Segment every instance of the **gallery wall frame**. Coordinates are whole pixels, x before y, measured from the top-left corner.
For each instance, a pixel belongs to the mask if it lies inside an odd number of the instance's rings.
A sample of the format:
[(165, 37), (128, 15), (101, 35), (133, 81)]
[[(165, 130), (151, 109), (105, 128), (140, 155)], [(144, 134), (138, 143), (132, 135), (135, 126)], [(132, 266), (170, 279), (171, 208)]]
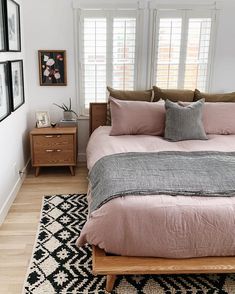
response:
[[(5, 0), (4, 7), (5, 21), (6, 41), (6, 45), (7, 51), (12, 52), (20, 52), (21, 50), (21, 36), (20, 15), (20, 5), (16, 2), (13, 0)], [(0, 2), (4, 2), (4, 0), (3, 1)]]
[(9, 66), (8, 62), (0, 62), (0, 121), (4, 120), (4, 119), (10, 115), (11, 111), (11, 97), (9, 83)]
[(14, 111), (24, 104), (25, 100), (24, 91), (24, 79), (23, 64), (23, 60), (13, 60), (8, 62), (9, 66), (9, 72), (10, 86), (11, 106), (11, 110)]
[(4, 52), (7, 51), (7, 32), (6, 15), (6, 2), (4, 1), (0, 1), (0, 52)]
[(67, 84), (67, 67), (66, 50), (38, 50), (39, 75), (39, 79), (41, 87), (42, 86), (66, 86)]
[[(15, 60), (0, 62), (0, 122), (10, 115), (14, 111), (24, 104), (25, 100), (24, 91), (24, 81), (23, 64), (23, 60)], [(0, 0), (0, 52), (21, 52), (21, 37), (20, 14), (20, 5), (13, 0)]]

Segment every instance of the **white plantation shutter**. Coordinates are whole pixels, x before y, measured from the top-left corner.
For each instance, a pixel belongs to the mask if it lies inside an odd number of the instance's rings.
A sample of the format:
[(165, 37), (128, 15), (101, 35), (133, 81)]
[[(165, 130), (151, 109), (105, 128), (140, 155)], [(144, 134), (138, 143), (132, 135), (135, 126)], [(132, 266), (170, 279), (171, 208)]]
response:
[(159, 21), (158, 40), (156, 48), (156, 52), (157, 56), (156, 61), (156, 73), (155, 71), (156, 79), (156, 85), (163, 88), (178, 88), (178, 78), (180, 58), (181, 35), (182, 25), (182, 18), (160, 18)]
[(112, 63), (113, 67), (112, 76), (112, 86), (118, 89), (133, 90), (134, 86), (135, 68), (135, 40), (136, 22), (136, 18), (114, 18), (113, 23), (113, 58)]
[(193, 12), (189, 10), (177, 10), (175, 11), (158, 11), (156, 18), (156, 32), (154, 74), (154, 82), (158, 86), (164, 88), (181, 88), (194, 90), (196, 88), (203, 91), (208, 90), (209, 76), (209, 64), (211, 40), (211, 29), (213, 18), (212, 11)]
[[(108, 97), (107, 86), (122, 90), (147, 89), (155, 85), (164, 88), (198, 89), (202, 91), (208, 91), (210, 84), (210, 75), (213, 65), (212, 59), (216, 10), (215, 5), (203, 5), (199, 7), (195, 5), (177, 5), (159, 4), (151, 1), (145, 6), (144, 1), (122, 2), (122, 8), (116, 3), (98, 1), (93, 5), (85, 0), (79, 2), (74, 8), (77, 57), (76, 69), (77, 75), (77, 92), (79, 99), (79, 114), (88, 115), (90, 102), (106, 102)], [(83, 6), (80, 2), (85, 2)]]
[(81, 18), (81, 28), (82, 38), (80, 38), (80, 57), (81, 68), (80, 87), (80, 95), (83, 102), (82, 113), (87, 115), (90, 102), (103, 102), (107, 101), (107, 93), (106, 89), (107, 85), (122, 90), (130, 90), (134, 89), (135, 75), (135, 64), (136, 56), (135, 52), (136, 42), (136, 11), (84, 11)]
[(84, 56), (83, 63), (83, 81), (82, 94), (85, 98), (85, 108), (88, 108), (90, 102), (104, 102), (106, 99), (106, 92), (105, 88), (106, 84), (106, 33), (107, 23), (106, 18), (84, 18), (83, 27), (83, 46), (84, 50), (83, 52)]
[(188, 32), (186, 58), (185, 67), (184, 88), (193, 89), (197, 88), (201, 90), (206, 90), (207, 72), (209, 53), (210, 40), (211, 26), (211, 18), (190, 18), (188, 25)]

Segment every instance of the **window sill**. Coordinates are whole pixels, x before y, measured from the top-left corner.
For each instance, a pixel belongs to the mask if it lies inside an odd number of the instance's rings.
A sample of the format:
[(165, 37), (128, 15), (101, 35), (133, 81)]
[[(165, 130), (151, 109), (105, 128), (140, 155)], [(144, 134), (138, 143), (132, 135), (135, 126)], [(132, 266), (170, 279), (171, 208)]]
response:
[(89, 120), (89, 115), (79, 115), (78, 120)]

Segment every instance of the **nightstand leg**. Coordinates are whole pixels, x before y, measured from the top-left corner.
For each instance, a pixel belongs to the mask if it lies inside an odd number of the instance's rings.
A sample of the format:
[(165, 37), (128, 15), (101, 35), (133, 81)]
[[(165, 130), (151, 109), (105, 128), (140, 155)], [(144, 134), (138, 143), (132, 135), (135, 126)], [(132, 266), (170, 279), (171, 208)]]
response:
[(71, 166), (69, 166), (70, 170), (72, 176), (75, 176), (75, 167)]
[(35, 174), (36, 178), (38, 176), (40, 171), (40, 167), (36, 167)]

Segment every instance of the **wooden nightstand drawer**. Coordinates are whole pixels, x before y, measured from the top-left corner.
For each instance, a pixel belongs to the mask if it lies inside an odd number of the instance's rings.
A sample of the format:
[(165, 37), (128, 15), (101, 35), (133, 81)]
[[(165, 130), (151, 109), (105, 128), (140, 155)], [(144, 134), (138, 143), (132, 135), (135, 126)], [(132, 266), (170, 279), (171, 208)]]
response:
[(38, 175), (41, 166), (69, 166), (72, 175), (74, 175), (74, 168), (77, 163), (77, 127), (65, 127), (67, 128), (60, 127), (57, 128), (43, 128), (39, 129), (35, 128), (30, 132), (31, 158), (32, 166), (36, 168), (36, 176)]
[(73, 148), (74, 140), (74, 136), (72, 135), (67, 135), (60, 134), (56, 135), (37, 135), (33, 136), (33, 145), (36, 150), (43, 150), (47, 148), (60, 149), (72, 150)]
[(40, 150), (40, 152), (36, 152), (34, 158), (34, 164), (37, 165), (37, 164), (42, 166), (55, 165), (70, 165), (74, 164), (75, 161), (74, 154), (73, 150), (52, 149), (51, 149), (43, 149), (45, 150)]

